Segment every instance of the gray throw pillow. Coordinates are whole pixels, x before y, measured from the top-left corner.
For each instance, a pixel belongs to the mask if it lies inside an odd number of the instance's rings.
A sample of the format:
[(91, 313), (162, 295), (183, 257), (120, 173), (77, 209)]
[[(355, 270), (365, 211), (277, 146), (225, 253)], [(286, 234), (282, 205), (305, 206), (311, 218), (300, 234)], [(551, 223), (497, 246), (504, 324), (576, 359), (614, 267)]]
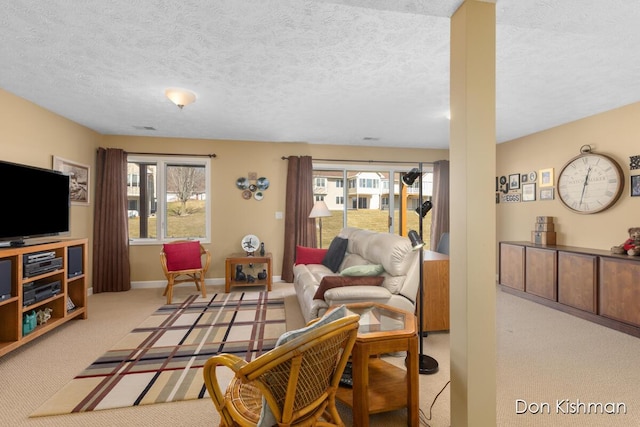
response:
[(362, 265), (357, 265), (346, 268), (339, 273), (343, 276), (376, 276), (381, 275), (384, 271), (384, 267), (379, 264), (366, 264)]
[(322, 264), (328, 268), (335, 273), (337, 272), (344, 258), (347, 249), (348, 239), (343, 238), (339, 237), (335, 237), (332, 241), (323, 259)]

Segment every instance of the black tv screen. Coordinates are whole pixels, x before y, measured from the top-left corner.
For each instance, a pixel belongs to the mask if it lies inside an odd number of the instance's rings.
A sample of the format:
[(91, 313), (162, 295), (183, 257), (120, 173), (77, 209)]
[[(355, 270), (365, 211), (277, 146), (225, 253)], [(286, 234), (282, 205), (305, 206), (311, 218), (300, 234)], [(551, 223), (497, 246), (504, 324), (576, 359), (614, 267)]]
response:
[(56, 171), (8, 162), (0, 160), (0, 189), (3, 199), (0, 226), (0, 241), (10, 241), (16, 245), (24, 244), (24, 239), (33, 237), (52, 236), (69, 231), (70, 201), (69, 176)]

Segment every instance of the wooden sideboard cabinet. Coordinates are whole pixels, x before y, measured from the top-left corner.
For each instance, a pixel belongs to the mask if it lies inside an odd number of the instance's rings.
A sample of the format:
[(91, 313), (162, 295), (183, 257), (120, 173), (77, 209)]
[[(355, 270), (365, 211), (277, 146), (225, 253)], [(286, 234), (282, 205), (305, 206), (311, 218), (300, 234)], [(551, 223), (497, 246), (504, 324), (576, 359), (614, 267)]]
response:
[(502, 290), (603, 325), (635, 336), (640, 337), (640, 271), (640, 257), (613, 254), (605, 250), (556, 245), (541, 245), (528, 242), (499, 242), (499, 284)]
[(432, 251), (424, 251), (423, 268), (423, 306), (424, 312), (422, 330), (426, 332), (439, 331), (445, 331), (450, 329), (449, 290), (449, 256), (447, 255)]

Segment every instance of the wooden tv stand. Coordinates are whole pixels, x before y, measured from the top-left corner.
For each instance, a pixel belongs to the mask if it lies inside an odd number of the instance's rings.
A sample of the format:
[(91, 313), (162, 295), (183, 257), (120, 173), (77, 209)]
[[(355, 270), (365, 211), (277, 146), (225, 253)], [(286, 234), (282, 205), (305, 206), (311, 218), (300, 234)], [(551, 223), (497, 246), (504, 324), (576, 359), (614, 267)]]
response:
[[(88, 239), (64, 239), (51, 243), (46, 243), (20, 247), (0, 248), (0, 262), (9, 260), (11, 267), (11, 293), (9, 297), (0, 302), (0, 356), (5, 354), (41, 336), (72, 319), (87, 319), (87, 285), (86, 272), (88, 256), (87, 249)], [(23, 263), (24, 256), (39, 252), (55, 252), (55, 258), (61, 258), (62, 267), (25, 278), (25, 269)], [(45, 286), (59, 281), (60, 289), (58, 293), (32, 303), (25, 302), (22, 288), (32, 282)], [(46, 323), (37, 326), (30, 332), (23, 336), (23, 318), (25, 314), (39, 311), (47, 308), (51, 309), (51, 317)], [(72, 277), (68, 277), (69, 259), (69, 247), (79, 248), (81, 252), (82, 264), (82, 272)], [(69, 298), (75, 307), (68, 310), (68, 302)]]

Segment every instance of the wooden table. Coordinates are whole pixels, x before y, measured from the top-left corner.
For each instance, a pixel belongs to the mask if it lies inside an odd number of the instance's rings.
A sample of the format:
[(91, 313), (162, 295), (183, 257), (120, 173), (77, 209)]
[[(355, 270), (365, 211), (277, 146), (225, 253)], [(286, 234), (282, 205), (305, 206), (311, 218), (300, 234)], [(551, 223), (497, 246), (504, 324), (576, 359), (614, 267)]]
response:
[[(264, 256), (256, 255), (249, 256), (245, 253), (235, 253), (226, 258), (225, 265), (225, 293), (230, 292), (231, 286), (249, 286), (266, 285), (269, 292), (272, 288), (272, 254), (267, 252)], [(235, 265), (249, 266), (250, 264), (255, 267), (251, 271), (242, 269), (245, 274), (251, 274), (256, 278), (255, 282), (239, 281), (235, 279), (236, 269)], [(267, 277), (261, 280), (257, 278), (257, 273), (263, 270), (266, 270)], [(263, 268), (258, 269), (254, 266), (262, 264)]]
[[(408, 408), (408, 426), (419, 426), (419, 385), (417, 320), (414, 314), (385, 305), (374, 303), (347, 304), (348, 310), (360, 315), (360, 326), (352, 353), (352, 370), (353, 388), (340, 386), (335, 397), (353, 409), (353, 421), (355, 426), (369, 426), (369, 414), (391, 411), (403, 408)], [(393, 365), (376, 356), (381, 354), (407, 351), (406, 370)]]

